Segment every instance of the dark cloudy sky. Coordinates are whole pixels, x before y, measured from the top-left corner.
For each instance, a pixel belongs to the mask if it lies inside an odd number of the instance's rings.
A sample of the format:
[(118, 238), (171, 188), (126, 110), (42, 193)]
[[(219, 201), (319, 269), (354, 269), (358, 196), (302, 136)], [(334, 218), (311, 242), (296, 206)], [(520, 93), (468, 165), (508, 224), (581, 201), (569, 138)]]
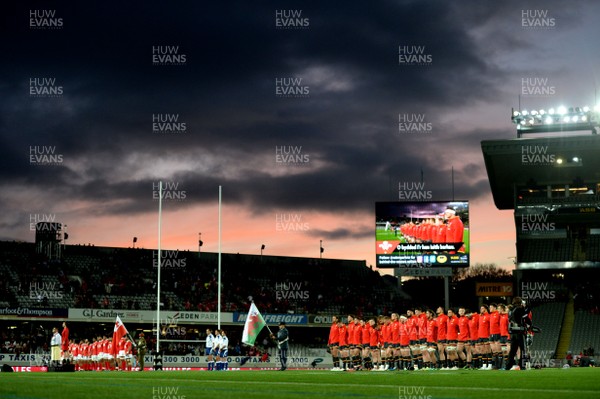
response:
[[(323, 240), (326, 257), (374, 260), (374, 202), (398, 200), (400, 183), (421, 183), (435, 201), (452, 200), (451, 175), (454, 168), (454, 197), (471, 202), (472, 261), (510, 265), (509, 257), (514, 256), (514, 222), (510, 211), (497, 211), (493, 204), (480, 147), (481, 140), (515, 138), (509, 109), (518, 106), (518, 94), (533, 88), (538, 94), (521, 96), (522, 107), (580, 106), (593, 103), (600, 76), (600, 1), (259, 1), (66, 2), (2, 2), (0, 85), (0, 238), (34, 241), (29, 222), (46, 217), (67, 224), (71, 243), (129, 246), (134, 235), (142, 247), (156, 247), (157, 207), (152, 185), (162, 179), (178, 199), (164, 203), (163, 247), (196, 250), (199, 231), (206, 251), (216, 251), (218, 185), (223, 189), (223, 251), (257, 254), (264, 243), (267, 255), (318, 256), (319, 240)], [(419, 49), (428, 62), (418, 64), (400, 62), (399, 49)], [(153, 117), (178, 119), (173, 131), (153, 131)], [(399, 118), (420, 119), (424, 124), (412, 132), (399, 131)], [(52, 151), (61, 158), (31, 158), (32, 151)], [(153, 50), (174, 55), (165, 65), (153, 57)], [(288, 97), (280, 95), (285, 90), (300, 91), (300, 95)], [(290, 163), (288, 151), (295, 151), (297, 163)], [(55, 96), (31, 94), (53, 92)]]

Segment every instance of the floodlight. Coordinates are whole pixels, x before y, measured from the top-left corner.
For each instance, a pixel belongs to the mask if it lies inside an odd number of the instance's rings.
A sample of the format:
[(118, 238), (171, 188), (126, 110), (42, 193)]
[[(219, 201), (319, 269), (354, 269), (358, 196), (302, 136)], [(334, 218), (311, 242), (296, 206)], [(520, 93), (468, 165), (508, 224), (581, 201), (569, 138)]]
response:
[(588, 130), (594, 131), (600, 129), (600, 103), (594, 107), (594, 111), (590, 111), (590, 107), (586, 106), (582, 107), (566, 107), (562, 105), (557, 108), (550, 108), (546, 111), (545, 109), (533, 110), (512, 111), (512, 122), (516, 124), (519, 131), (528, 133)]

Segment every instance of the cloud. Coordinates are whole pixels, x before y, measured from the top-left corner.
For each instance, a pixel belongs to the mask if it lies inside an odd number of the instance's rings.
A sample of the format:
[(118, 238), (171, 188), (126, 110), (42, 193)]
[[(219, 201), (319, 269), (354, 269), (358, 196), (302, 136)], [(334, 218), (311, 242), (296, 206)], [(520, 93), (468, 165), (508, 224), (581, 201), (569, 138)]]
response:
[[(0, 206), (25, 215), (32, 209), (58, 209), (60, 204), (77, 204), (77, 210), (100, 216), (153, 213), (152, 185), (160, 179), (184, 186), (187, 198), (178, 205), (185, 210), (214, 200), (213, 189), (222, 184), (227, 190), (225, 201), (260, 215), (276, 209), (297, 209), (318, 212), (371, 212), (374, 201), (398, 199), (397, 182), (424, 180), (438, 201), (450, 198), (480, 199), (490, 195), (479, 142), (483, 139), (512, 136), (510, 121), (483, 117), (507, 113), (515, 96), (508, 84), (538, 67), (535, 58), (524, 60), (523, 53), (540, 54), (553, 45), (538, 40), (519, 29), (520, 3), (383, 1), (375, 4), (310, 1), (294, 4), (269, 1), (251, 5), (244, 1), (168, 4), (147, 1), (143, 6), (127, 3), (112, 7), (89, 2), (67, 7), (57, 3), (56, 12), (65, 20), (62, 31), (34, 31), (27, 29), (28, 4), (1, 6), (11, 18), (4, 26), (6, 62), (0, 64), (0, 86), (5, 94), (0, 102), (0, 189), (10, 194), (0, 196)], [(532, 7), (548, 7), (569, 35), (577, 34), (577, 22), (582, 16), (583, 4), (567, 12), (556, 3), (533, 3)], [(275, 9), (298, 8), (310, 24), (304, 30), (276, 30)], [(60, 98), (32, 98), (28, 93), (31, 78), (54, 78), (65, 90)], [(32, 166), (29, 161), (31, 146), (53, 146), (65, 159), (59, 166)], [(175, 46), (188, 60), (181, 66), (153, 66), (152, 53), (155, 46)], [(298, 98), (281, 98), (276, 95), (276, 78), (300, 78), (311, 94)], [(398, 114), (420, 115), (434, 126), (431, 133), (403, 134), (398, 129)], [(397, 57), (401, 46), (418, 48), (431, 57), (430, 65), (401, 65)], [(156, 133), (152, 124), (156, 114), (175, 116), (187, 126), (184, 132)], [(277, 147), (297, 148), (307, 161), (300, 166), (277, 162)], [(332, 239), (365, 237), (365, 231), (341, 229), (311, 232)], [(543, 68), (559, 78), (564, 62), (553, 57), (545, 59)], [(0, 226), (9, 237), (15, 221), (6, 219)]]

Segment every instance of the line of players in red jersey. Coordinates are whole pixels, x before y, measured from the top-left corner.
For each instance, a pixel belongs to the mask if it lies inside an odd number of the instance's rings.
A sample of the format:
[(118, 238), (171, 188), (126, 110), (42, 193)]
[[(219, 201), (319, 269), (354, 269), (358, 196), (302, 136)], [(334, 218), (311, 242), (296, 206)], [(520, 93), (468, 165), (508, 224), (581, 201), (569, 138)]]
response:
[(72, 364), (74, 364), (77, 371), (88, 371), (123, 370), (131, 371), (134, 365), (134, 358), (132, 350), (132, 342), (124, 336), (117, 344), (119, 345), (114, 352), (112, 338), (106, 336), (102, 337), (99, 336), (90, 343), (88, 339), (82, 340), (77, 343), (73, 342), (69, 344), (69, 351), (68, 355)]
[(500, 369), (507, 363), (510, 343), (508, 308), (506, 305), (493, 303), (488, 305), (481, 305), (479, 313), (470, 313), (464, 307), (458, 308), (458, 315), (451, 308), (446, 312), (439, 306), (436, 311), (417, 308), (407, 310), (405, 314), (393, 313), (389, 316), (380, 316), (366, 321), (349, 314), (347, 324), (334, 316), (330, 331), (328, 344), (333, 358), (334, 367), (331, 371), (356, 370), (365, 369), (373, 371), (398, 370), (421, 370), (470, 368), (484, 370)]
[(444, 213), (433, 218), (422, 219), (416, 223), (412, 221), (401, 224), (399, 228), (395, 228), (396, 231), (400, 231), (406, 241), (410, 243), (456, 243), (463, 242), (464, 228), (464, 224), (459, 216), (457, 216), (455, 211), (451, 209), (447, 209)]

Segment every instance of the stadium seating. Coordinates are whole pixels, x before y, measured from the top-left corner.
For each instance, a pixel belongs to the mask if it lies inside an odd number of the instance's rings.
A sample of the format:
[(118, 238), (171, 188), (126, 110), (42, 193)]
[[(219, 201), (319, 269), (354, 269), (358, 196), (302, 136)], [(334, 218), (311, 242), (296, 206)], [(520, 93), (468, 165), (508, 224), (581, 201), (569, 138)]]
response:
[(584, 195), (579, 195), (566, 197), (562, 197), (548, 198), (544, 195), (540, 196), (531, 196), (517, 197), (517, 205), (559, 204), (573, 204), (590, 205), (594, 205), (600, 202), (600, 195), (596, 194), (586, 194)]
[(534, 360), (538, 361), (540, 357), (545, 357), (546, 360), (554, 357), (560, 333), (562, 323), (566, 304), (565, 302), (553, 302), (541, 304), (532, 309), (533, 317), (533, 324), (541, 329), (542, 332), (534, 335), (533, 343), (530, 348), (530, 351)]
[[(38, 308), (91, 308), (152, 310), (156, 308), (156, 267), (152, 264), (157, 252), (150, 250), (126, 248), (109, 248), (89, 246), (68, 246), (64, 249), (62, 259), (50, 261), (35, 252), (35, 245), (31, 243), (0, 242), (0, 306)], [(360, 262), (340, 260), (222, 254), (222, 310), (227, 312), (246, 311), (250, 299), (254, 300), (263, 313), (306, 313), (326, 315), (356, 313), (367, 316), (383, 313), (389, 309), (400, 309), (405, 303), (397, 286)], [(217, 254), (182, 251), (176, 254), (178, 259), (185, 259), (184, 267), (162, 267), (161, 272), (161, 301), (167, 310), (217, 311)], [(305, 336), (311, 329), (303, 329), (293, 336), (304, 343), (311, 342), (323, 348), (322, 333), (312, 332)], [(172, 354), (183, 354), (192, 352), (187, 344), (169, 343), (165, 350)], [(95, 325), (78, 328), (78, 336), (91, 337), (97, 333)], [(36, 287), (51, 287), (53, 292), (44, 298), (37, 298), (32, 293)], [(30, 348), (35, 351), (48, 344), (43, 338)], [(300, 295), (296, 298), (285, 298), (285, 292), (290, 290)], [(322, 351), (310, 351), (298, 347), (298, 353), (318, 353), (323, 356)], [(29, 327), (22, 326), (24, 334), (30, 334)]]
[[(153, 262), (157, 251), (141, 249), (82, 246), (66, 246), (62, 259), (49, 261), (36, 254), (33, 243), (0, 242), (1, 257), (0, 262), (0, 287), (6, 290), (5, 298), (13, 298), (15, 306), (67, 308), (71, 307), (112, 308), (151, 310), (156, 308), (156, 268)], [(393, 308), (401, 298), (398, 288), (360, 262), (340, 260), (222, 254), (223, 310), (231, 312), (247, 308), (250, 297), (268, 313), (305, 313), (334, 314), (357, 311), (368, 315), (375, 314), (383, 308)], [(176, 253), (177, 259), (186, 259), (182, 267), (163, 267), (161, 274), (161, 300), (167, 310), (182, 310), (215, 311), (217, 290), (216, 276), (217, 254), (182, 251)], [(60, 295), (40, 299), (31, 294), (31, 284), (53, 287)], [(292, 297), (282, 291), (294, 291)], [(4, 306), (11, 304), (5, 300)]]
[(573, 260), (575, 243), (575, 239), (557, 238), (552, 238), (549, 235), (544, 238), (521, 238), (518, 245), (519, 249), (518, 256), (520, 262), (564, 262)]
[(586, 310), (579, 310), (575, 312), (575, 319), (570, 346), (570, 350), (574, 355), (582, 352), (585, 348), (589, 348), (591, 347), (597, 350), (600, 348), (600, 336), (597, 331), (600, 331), (600, 314), (594, 314)]

